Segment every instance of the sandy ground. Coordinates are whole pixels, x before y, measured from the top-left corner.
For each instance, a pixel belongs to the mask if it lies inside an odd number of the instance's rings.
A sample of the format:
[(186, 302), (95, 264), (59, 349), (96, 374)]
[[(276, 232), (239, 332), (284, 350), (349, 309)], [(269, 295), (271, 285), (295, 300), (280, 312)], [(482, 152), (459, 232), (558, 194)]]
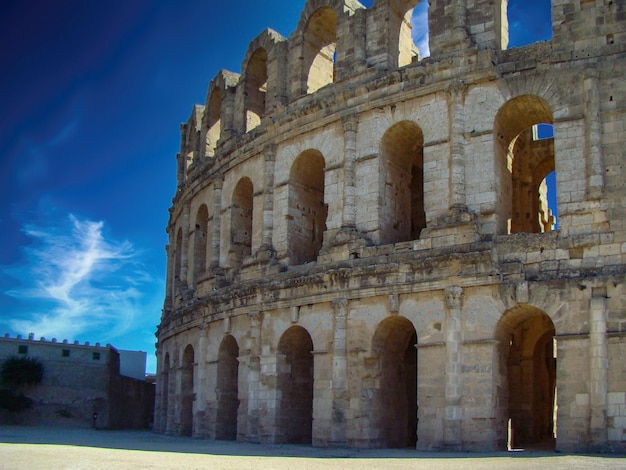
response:
[(505, 470), (537, 468), (562, 469), (626, 469), (626, 455), (568, 455), (546, 452), (508, 452), (483, 454), (425, 453), (408, 449), (392, 450), (320, 449), (307, 446), (285, 445), (264, 445), (218, 441), (198, 440), (160, 435), (145, 431), (101, 431), (90, 429), (75, 429), (16, 426), (0, 426), (0, 469), (201, 469), (314, 469), (426, 469), (433, 470), (464, 469), (492, 469)]

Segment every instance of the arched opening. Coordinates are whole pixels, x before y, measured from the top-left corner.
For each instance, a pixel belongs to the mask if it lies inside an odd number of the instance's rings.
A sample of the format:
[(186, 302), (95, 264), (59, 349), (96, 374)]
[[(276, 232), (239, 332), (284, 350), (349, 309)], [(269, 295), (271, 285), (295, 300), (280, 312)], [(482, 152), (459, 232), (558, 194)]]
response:
[(307, 93), (312, 93), (329, 84), (334, 82), (334, 69), (337, 35), (337, 16), (335, 11), (329, 7), (323, 7), (314, 12), (311, 16), (308, 22), (304, 33), (303, 68), (307, 82)]
[(208, 224), (208, 211), (207, 206), (203, 204), (199, 208), (196, 215), (194, 238), (194, 284), (196, 284), (201, 277), (206, 272), (207, 260)]
[(167, 429), (167, 423), (169, 411), (169, 395), (170, 373), (170, 358), (169, 353), (166, 353), (163, 364), (163, 369), (161, 381), (161, 427), (160, 431), (164, 433)]
[[(547, 196), (550, 189), (545, 183), (546, 177), (555, 170), (555, 156), (553, 132), (553, 119), (551, 110), (541, 98), (531, 95), (523, 95), (508, 101), (498, 112), (494, 123), (496, 164), (500, 191), (498, 208), (499, 232), (504, 233), (538, 233), (553, 230), (556, 223), (556, 198), (553, 199), (554, 208), (549, 207)], [(548, 132), (548, 136), (540, 136), (542, 132)]]
[(194, 390), (194, 348), (188, 344), (184, 351), (181, 372), (181, 398), (180, 431), (180, 435), (185, 436), (192, 436), (193, 428), (193, 412)]
[(417, 441), (417, 351), (416, 347), (417, 341), (416, 330), (410, 321), (403, 317), (393, 316), (382, 321), (376, 329), (372, 342), (372, 355), (378, 359), (377, 370), (371, 372), (378, 378), (379, 388), (375, 392), (371, 404), (371, 413), (373, 424), (379, 435), (379, 443), (382, 447), (399, 448), (410, 447), (415, 448)]
[(174, 251), (174, 292), (177, 293), (180, 291), (181, 283), (183, 281), (182, 276), (182, 257), (183, 245), (182, 241), (183, 239), (182, 228), (179, 228), (178, 232), (177, 230), (176, 241)]
[(280, 400), (278, 414), (278, 433), (280, 442), (298, 444), (312, 444), (313, 404), (314, 370), (313, 343), (309, 333), (303, 328), (299, 326), (291, 326), (281, 337), (278, 344), (277, 373), (277, 384)]
[(214, 157), (221, 131), (221, 114), (222, 92), (219, 88), (215, 88), (211, 93), (209, 100), (207, 127), (206, 142), (205, 141), (206, 149), (206, 155), (210, 157)]
[(316, 260), (323, 243), (323, 235), (326, 228), (327, 206), (324, 202), (324, 194), (325, 162), (321, 153), (316, 150), (307, 150), (296, 159), (291, 169), (290, 175), (288, 209), (288, 244), (289, 265), (299, 265)]
[(240, 268), (242, 263), (245, 258), (251, 255), (253, 220), (253, 186), (250, 178), (244, 177), (237, 184), (233, 193), (231, 212), (231, 237), (230, 260), (231, 267), (236, 271)]
[(230, 335), (226, 335), (220, 345), (218, 356), (217, 375), (217, 388), (216, 386), (217, 401), (216, 439), (223, 440), (236, 440), (237, 436), (237, 417), (239, 404), (238, 393), (238, 365), (239, 347), (234, 337)]
[(389, 25), (391, 38), (398, 38), (398, 66), (401, 67), (408, 65), (421, 58), (428, 57), (430, 54), (428, 32), (428, 10), (429, 2), (417, 0), (396, 0), (392, 3), (391, 16)]
[(414, 123), (410, 121), (402, 121), (390, 127), (385, 133), (381, 141), (381, 186), (382, 202), (379, 214), (381, 231), (380, 238), (381, 243), (386, 244), (418, 239), (421, 231), (426, 225), (423, 191), (423, 135), (421, 129)]
[(500, 374), (499, 385), (500, 395), (497, 400), (503, 406), (501, 423), (503, 427), (499, 432), (502, 437), (499, 441), (506, 442), (509, 449), (532, 448), (554, 449), (556, 436), (556, 350), (555, 329), (553, 322), (543, 311), (529, 306), (519, 306), (505, 313), (496, 329), (496, 337), (499, 341)]
[(249, 131), (260, 125), (262, 117), (265, 113), (267, 82), (268, 77), (267, 72), (267, 52), (262, 48), (258, 48), (251, 57), (246, 68), (245, 81), (245, 94), (244, 102), (246, 125), (246, 131)]
[(524, 46), (541, 41), (552, 40), (552, 19), (551, 15), (552, 9), (551, 0), (534, 0), (531, 8), (526, 0), (509, 0), (503, 3), (507, 9), (506, 15), (508, 22), (508, 48)]

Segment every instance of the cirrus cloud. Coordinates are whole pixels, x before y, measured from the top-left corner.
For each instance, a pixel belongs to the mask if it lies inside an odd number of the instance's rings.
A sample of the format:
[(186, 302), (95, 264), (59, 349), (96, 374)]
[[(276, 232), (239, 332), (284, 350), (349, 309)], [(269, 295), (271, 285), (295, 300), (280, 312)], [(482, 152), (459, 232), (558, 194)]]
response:
[(151, 275), (142, 263), (142, 252), (136, 249), (127, 241), (119, 241), (105, 237), (104, 222), (81, 219), (72, 215), (45, 225), (40, 223), (28, 225), (24, 228), (24, 233), (34, 241), (24, 249), (25, 260), (17, 266), (5, 267), (4, 271), (21, 282), (20, 286), (5, 293), (19, 301), (20, 309), (3, 320), (13, 331), (24, 334), (32, 332), (45, 337), (73, 338), (88, 335), (108, 341), (123, 336), (136, 328), (143, 329), (147, 313), (153, 317), (160, 307), (163, 280)]

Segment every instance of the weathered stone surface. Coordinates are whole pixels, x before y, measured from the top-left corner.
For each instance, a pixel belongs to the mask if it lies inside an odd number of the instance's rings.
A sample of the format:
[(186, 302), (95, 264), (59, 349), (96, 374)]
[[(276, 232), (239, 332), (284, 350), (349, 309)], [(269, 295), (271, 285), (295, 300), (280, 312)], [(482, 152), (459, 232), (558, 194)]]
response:
[[(297, 29), (286, 39), (268, 30), (251, 42), (240, 75), (222, 71), (211, 83), (205, 106), (197, 106), (182, 129), (177, 188), (170, 213), (166, 301), (158, 331), (158, 380), (155, 431), (212, 438), (235, 438), (255, 442), (306, 442), (317, 446), (394, 447), (413, 446), (422, 449), (487, 450), (546, 445), (565, 450), (624, 449), (626, 373), (622, 363), (626, 346), (625, 296), (626, 252), (624, 169), (626, 15), (624, 2), (552, 1), (553, 40), (507, 51), (506, 2), (452, 0), (430, 3), (430, 58), (415, 56), (408, 21), (416, 0), (378, 1), (369, 10), (352, 0), (307, 1)], [(556, 171), (557, 215), (547, 208), (545, 176)], [(537, 125), (552, 132), (541, 139)]]

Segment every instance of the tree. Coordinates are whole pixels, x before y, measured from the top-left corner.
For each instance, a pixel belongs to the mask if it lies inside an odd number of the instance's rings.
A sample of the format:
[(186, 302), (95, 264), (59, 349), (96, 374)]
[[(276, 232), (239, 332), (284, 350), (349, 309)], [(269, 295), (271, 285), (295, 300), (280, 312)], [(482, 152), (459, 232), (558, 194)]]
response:
[(4, 360), (0, 366), (0, 408), (14, 412), (18, 412), (32, 407), (33, 401), (22, 393), (17, 393), (20, 388), (32, 386), (39, 384), (43, 380), (44, 366), (38, 358), (26, 357), (10, 356)]
[(20, 357), (12, 355), (3, 361), (0, 367), (0, 382), (3, 386), (7, 386), (15, 388), (26, 386), (31, 386), (39, 384), (43, 378), (44, 367), (42, 363), (39, 359), (30, 357)]

